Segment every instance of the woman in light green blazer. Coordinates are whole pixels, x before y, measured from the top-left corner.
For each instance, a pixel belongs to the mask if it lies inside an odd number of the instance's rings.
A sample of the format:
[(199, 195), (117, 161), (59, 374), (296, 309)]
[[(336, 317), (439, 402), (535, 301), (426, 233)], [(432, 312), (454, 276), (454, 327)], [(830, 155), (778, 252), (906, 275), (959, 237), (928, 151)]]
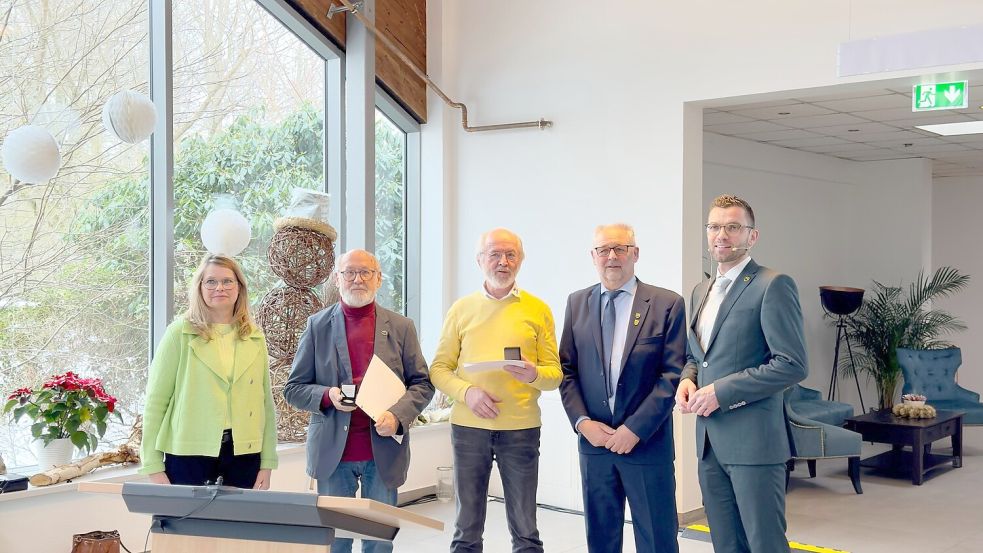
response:
[(158, 347), (150, 369), (143, 417), (142, 466), (139, 472), (150, 476), (150, 481), (161, 484), (203, 485), (221, 480), (224, 485), (258, 489), (269, 489), (271, 471), (277, 466), (275, 413), (270, 383), (267, 350), (264, 336), (249, 314), (247, 287), (241, 268), (234, 259), (220, 255), (206, 255), (189, 283), (187, 312), (169, 325)]

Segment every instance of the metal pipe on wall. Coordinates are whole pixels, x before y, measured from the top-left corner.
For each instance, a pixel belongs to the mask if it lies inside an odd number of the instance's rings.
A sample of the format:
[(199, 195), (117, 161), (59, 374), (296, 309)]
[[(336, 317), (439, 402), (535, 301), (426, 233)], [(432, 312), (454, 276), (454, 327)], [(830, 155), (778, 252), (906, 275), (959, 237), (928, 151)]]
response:
[(377, 38), (421, 79), (449, 106), (461, 110), (462, 126), (466, 132), (475, 132), (538, 127), (541, 131), (553, 125), (552, 121), (543, 119), (532, 121), (490, 125), (470, 126), (468, 119), (468, 109), (464, 103), (454, 101), (443, 92), (435, 82), (422, 70), (389, 38), (377, 30), (373, 23), (363, 16), (360, 12), (361, 2), (353, 3), (349, 0), (338, 0), (343, 7), (330, 6), (327, 17), (331, 18), (334, 14), (346, 11), (350, 12)]

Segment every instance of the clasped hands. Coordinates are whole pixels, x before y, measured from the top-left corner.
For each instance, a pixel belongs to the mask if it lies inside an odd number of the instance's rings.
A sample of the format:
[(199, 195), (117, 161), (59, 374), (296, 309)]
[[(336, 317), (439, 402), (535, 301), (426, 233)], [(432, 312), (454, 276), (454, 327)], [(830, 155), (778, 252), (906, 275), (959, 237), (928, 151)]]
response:
[(603, 447), (617, 454), (629, 454), (639, 441), (639, 437), (623, 424), (616, 429), (612, 428), (605, 423), (589, 419), (585, 419), (578, 425), (577, 429), (594, 447)]
[(720, 407), (715, 392), (713, 383), (698, 389), (696, 384), (691, 379), (682, 379), (677, 389), (675, 399), (681, 413), (694, 413), (699, 416), (709, 416)]

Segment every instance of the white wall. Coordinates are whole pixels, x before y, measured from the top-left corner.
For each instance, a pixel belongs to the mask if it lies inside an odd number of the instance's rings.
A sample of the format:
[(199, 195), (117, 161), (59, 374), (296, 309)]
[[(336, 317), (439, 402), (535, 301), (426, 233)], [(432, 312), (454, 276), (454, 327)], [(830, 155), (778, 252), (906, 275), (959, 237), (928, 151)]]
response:
[[(704, 141), (703, 204), (708, 205), (718, 194), (733, 193), (745, 198), (754, 207), (760, 238), (752, 253), (755, 261), (793, 276), (799, 288), (811, 371), (804, 384), (826, 393), (829, 387), (836, 330), (823, 315), (818, 289), (821, 285), (849, 286), (870, 289), (872, 279), (888, 284), (912, 280), (929, 259), (919, 246), (931, 232), (931, 161), (918, 159), (877, 162), (857, 162), (707, 133)], [(853, 379), (839, 379), (839, 400), (853, 404), (858, 415), (861, 409)], [(876, 385), (859, 376), (867, 408), (877, 403)], [(840, 355), (847, 355), (845, 344)]]
[(983, 371), (979, 368), (983, 360), (983, 342), (977, 340), (983, 330), (983, 257), (980, 253), (980, 234), (978, 230), (980, 208), (983, 204), (983, 177), (969, 178), (939, 178), (935, 180), (933, 190), (933, 237), (932, 249), (934, 267), (951, 266), (972, 277), (967, 288), (951, 298), (939, 301), (937, 305), (957, 315), (968, 327), (967, 331), (950, 335), (949, 340), (962, 348), (963, 364), (958, 373), (959, 384), (974, 391), (983, 393)]
[[(440, 182), (424, 182), (425, 187), (443, 190), (442, 240), (422, 245), (450, 260), (438, 288), (442, 313), (452, 299), (477, 288), (481, 279), (473, 260), (473, 242), (481, 231), (503, 224), (524, 237), (528, 257), (519, 278), (520, 285), (548, 301), (561, 324), (566, 294), (596, 281), (587, 255), (592, 228), (600, 222), (625, 221), (635, 225), (642, 251), (637, 271), (644, 280), (686, 293), (699, 273), (701, 234), (693, 231), (702, 221), (700, 115), (688, 102), (914, 75), (910, 73), (840, 79), (836, 78), (836, 45), (847, 40), (983, 21), (983, 2), (941, 0), (926, 11), (917, 3), (892, 0), (836, 0), (822, 4), (757, 0), (742, 2), (598, 2), (561, 0), (509, 3), (476, 0), (430, 1), (440, 5), (441, 59), (430, 67), (441, 75), (440, 85), (453, 97), (468, 103), (473, 125), (549, 118), (556, 126), (548, 131), (524, 130), (470, 134), (444, 122), (442, 155), (454, 158), (444, 164)], [(553, 449), (544, 453), (541, 489), (578, 485), (559, 464), (574, 462), (569, 450)], [(567, 448), (575, 448), (573, 435), (553, 428), (564, 420), (554, 399), (544, 399), (548, 430), (567, 435)], [(423, 335), (439, 332), (437, 316), (424, 322)], [(444, 108), (443, 117), (457, 120), (458, 112)], [(870, 187), (890, 192), (890, 182)]]

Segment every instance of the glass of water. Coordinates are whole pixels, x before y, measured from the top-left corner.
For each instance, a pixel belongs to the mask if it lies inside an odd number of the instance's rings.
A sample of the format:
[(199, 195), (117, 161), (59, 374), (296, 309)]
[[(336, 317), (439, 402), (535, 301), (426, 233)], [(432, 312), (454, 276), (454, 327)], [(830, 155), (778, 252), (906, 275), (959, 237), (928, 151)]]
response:
[(436, 496), (438, 501), (444, 503), (454, 500), (454, 478), (453, 467), (447, 466), (436, 467)]

